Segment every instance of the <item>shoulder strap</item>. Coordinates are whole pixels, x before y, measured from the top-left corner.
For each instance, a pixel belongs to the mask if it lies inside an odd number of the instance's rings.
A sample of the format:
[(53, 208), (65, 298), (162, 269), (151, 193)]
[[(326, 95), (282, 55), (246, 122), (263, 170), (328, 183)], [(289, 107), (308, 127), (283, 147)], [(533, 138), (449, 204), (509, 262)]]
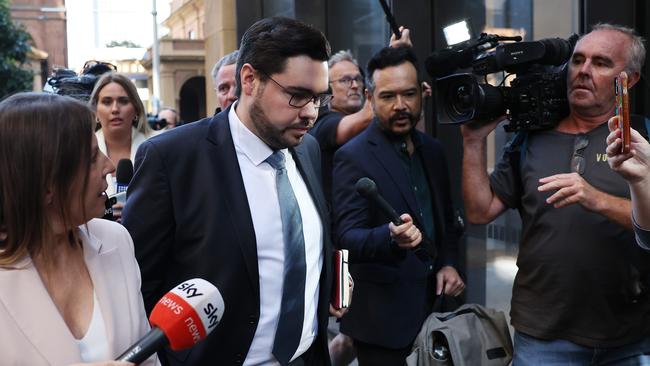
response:
[(528, 131), (524, 130), (517, 132), (510, 142), (506, 146), (505, 148), (510, 160), (510, 163), (513, 168), (515, 172), (519, 173), (522, 164), (525, 160), (528, 140)]

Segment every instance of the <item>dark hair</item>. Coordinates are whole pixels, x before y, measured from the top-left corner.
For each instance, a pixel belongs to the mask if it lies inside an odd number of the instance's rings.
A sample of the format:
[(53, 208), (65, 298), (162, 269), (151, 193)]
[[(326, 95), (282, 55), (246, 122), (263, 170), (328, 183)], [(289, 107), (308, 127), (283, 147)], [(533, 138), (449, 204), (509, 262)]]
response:
[(367, 80), (366, 85), (370, 93), (374, 92), (375, 86), (373, 78), (375, 71), (384, 69), (388, 67), (401, 65), (402, 63), (409, 62), (415, 67), (416, 71), (418, 70), (418, 64), (416, 56), (412, 48), (408, 46), (401, 46), (397, 47), (386, 47), (377, 52), (369, 61), (367, 67)]
[[(45, 240), (50, 229), (46, 214), (46, 192), (52, 192), (53, 206), (60, 209), (59, 214), (65, 227), (72, 225), (71, 220), (70, 204), (74, 199), (82, 200), (86, 189), (88, 176), (84, 173), (82, 186), (84, 191), (82, 197), (72, 197), (72, 188), (82, 172), (88, 172), (91, 165), (91, 145), (93, 133), (94, 114), (87, 104), (72, 98), (48, 93), (18, 93), (0, 102), (0, 210), (3, 214), (0, 223), (0, 228), (7, 236), (0, 246), (0, 265), (12, 264), (29, 254), (33, 256), (42, 252), (46, 253), (56, 250)], [(78, 243), (74, 229), (70, 234), (70, 244)]]
[(243, 65), (247, 63), (257, 70), (261, 71), (260, 79), (265, 80), (266, 76), (283, 72), (288, 58), (296, 56), (305, 55), (315, 60), (326, 61), (330, 58), (330, 45), (323, 33), (311, 26), (293, 19), (282, 17), (273, 17), (260, 20), (247, 29), (242, 38), (239, 50), (239, 57), (237, 61), (236, 73), (237, 95), (239, 96), (241, 88), (240, 72)]

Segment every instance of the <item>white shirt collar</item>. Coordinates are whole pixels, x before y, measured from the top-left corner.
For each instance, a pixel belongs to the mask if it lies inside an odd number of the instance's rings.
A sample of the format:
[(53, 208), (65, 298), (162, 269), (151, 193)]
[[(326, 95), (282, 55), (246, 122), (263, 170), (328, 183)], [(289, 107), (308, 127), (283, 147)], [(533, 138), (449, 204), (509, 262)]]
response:
[[(230, 109), (228, 117), (231, 133), (236, 151), (240, 151), (242, 153), (256, 166), (264, 162), (274, 151), (262, 140), (249, 129), (240, 119), (235, 111), (237, 103), (237, 101), (235, 101)], [(287, 150), (286, 148), (281, 150), (287, 157)]]

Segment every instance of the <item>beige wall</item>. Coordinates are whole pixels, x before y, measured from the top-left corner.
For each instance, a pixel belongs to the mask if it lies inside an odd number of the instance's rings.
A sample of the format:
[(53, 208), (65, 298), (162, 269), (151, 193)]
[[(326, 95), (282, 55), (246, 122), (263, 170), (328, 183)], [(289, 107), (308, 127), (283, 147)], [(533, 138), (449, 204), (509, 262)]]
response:
[(567, 38), (573, 33), (579, 33), (579, 7), (578, 0), (533, 0), (533, 35), (529, 40), (537, 40), (545, 38), (552, 38), (554, 37)]
[[(236, 33), (236, 0), (174, 0), (170, 2), (172, 14), (162, 23), (170, 29), (169, 35), (161, 39), (159, 48), (160, 56), (160, 96), (161, 106), (171, 106), (179, 109), (180, 90), (184, 82), (195, 76), (205, 76), (206, 82), (206, 112), (209, 117), (218, 105), (210, 72), (215, 62), (224, 55), (231, 52), (237, 48)], [(149, 84), (151, 87), (151, 58), (142, 61), (149, 75)], [(195, 30), (198, 40), (188, 40), (188, 33), (190, 29)]]
[(236, 28), (236, 0), (214, 0), (205, 2), (205, 43), (205, 64), (206, 86), (206, 111), (210, 114), (216, 109), (217, 105), (216, 95), (214, 89), (214, 85), (210, 73), (214, 64), (222, 57), (238, 48)]

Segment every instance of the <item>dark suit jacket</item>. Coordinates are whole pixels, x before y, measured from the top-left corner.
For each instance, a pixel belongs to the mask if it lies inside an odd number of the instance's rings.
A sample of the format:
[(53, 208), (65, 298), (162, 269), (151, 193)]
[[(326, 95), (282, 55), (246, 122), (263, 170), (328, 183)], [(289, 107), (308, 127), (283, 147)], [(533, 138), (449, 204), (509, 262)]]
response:
[[(228, 122), (229, 108), (218, 115), (176, 128), (148, 140), (139, 148), (135, 161), (135, 172), (128, 190), (128, 198), (122, 220), (134, 239), (136, 256), (142, 273), (142, 291), (147, 312), (151, 311), (158, 299), (176, 285), (189, 278), (200, 277), (214, 284), (222, 294), (225, 304), (223, 320), (207, 339), (188, 351), (174, 352), (166, 351), (171, 365), (240, 365), (246, 357), (259, 320), (260, 295), (256, 240), (247, 198)], [(302, 143), (290, 150), (320, 214), (323, 225), (324, 264), (320, 279), (320, 288), (318, 308), (318, 335), (310, 351), (314, 356), (316, 365), (329, 365), (326, 332), (331, 276), (331, 245), (328, 214), (320, 183), (320, 150), (312, 136), (306, 135)]]
[(350, 250), (350, 270), (355, 282), (354, 297), (348, 314), (342, 318), (341, 331), (360, 341), (390, 348), (405, 348), (413, 341), (426, 317), (430, 313), (435, 291), (434, 273), (443, 265), (456, 265), (458, 236), (453, 228), (453, 213), (446, 160), (442, 147), (436, 140), (418, 131), (413, 138), (423, 142), (418, 150), (425, 169), (433, 202), (435, 234), (432, 240), (437, 249), (438, 257), (434, 261), (422, 251), (404, 250), (391, 243), (388, 226), (389, 218), (378, 208), (355, 191), (355, 184), (360, 177), (368, 177), (376, 182), (379, 193), (394, 207), (398, 214), (409, 213), (422, 232), (420, 212), (410, 179), (390, 141), (379, 129), (375, 120), (367, 129), (339, 149), (334, 157), (333, 196), (336, 237), (340, 246)]

